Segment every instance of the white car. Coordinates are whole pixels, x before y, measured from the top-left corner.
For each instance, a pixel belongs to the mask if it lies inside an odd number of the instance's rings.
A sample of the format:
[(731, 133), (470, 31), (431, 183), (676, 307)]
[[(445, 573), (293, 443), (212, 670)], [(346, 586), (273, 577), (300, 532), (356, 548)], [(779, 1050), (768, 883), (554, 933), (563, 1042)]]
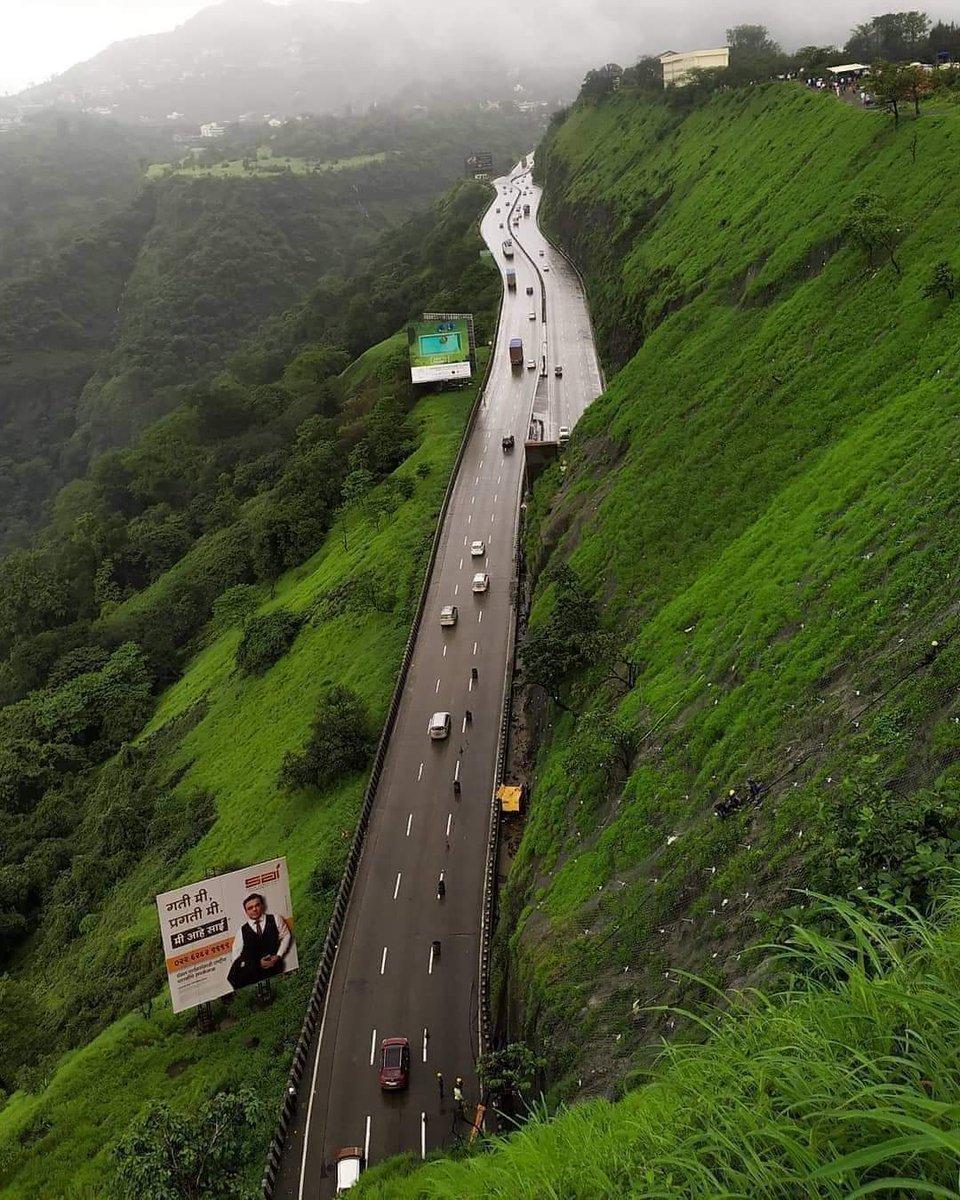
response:
[(528, 359), (527, 362), (527, 369), (536, 369), (536, 361), (533, 359)]
[(476, 557), (485, 555), (486, 551), (484, 540), (475, 540), (471, 543), (470, 550), (471, 557)]
[(558, 444), (562, 446), (566, 445), (570, 439), (570, 429), (566, 426), (560, 426), (558, 433)]
[(445, 739), (450, 735), (452, 724), (451, 713), (439, 711), (433, 714), (428, 724), (428, 731), (429, 737), (433, 740), (440, 740)]
[(532, 311), (528, 313), (528, 319), (532, 321), (536, 321), (536, 312)]
[(539, 253), (539, 256), (544, 256), (544, 250), (542, 249), (540, 249), (538, 253)]
[(442, 607), (440, 613), (440, 622), (441, 626), (455, 626), (458, 621), (458, 606), (450, 604)]
[(543, 270), (544, 272), (548, 272), (550, 270), (549, 265), (545, 264), (544, 263)]
[(483, 571), (474, 575), (472, 582), (472, 592), (480, 594), (487, 592), (489, 585), (489, 575)]

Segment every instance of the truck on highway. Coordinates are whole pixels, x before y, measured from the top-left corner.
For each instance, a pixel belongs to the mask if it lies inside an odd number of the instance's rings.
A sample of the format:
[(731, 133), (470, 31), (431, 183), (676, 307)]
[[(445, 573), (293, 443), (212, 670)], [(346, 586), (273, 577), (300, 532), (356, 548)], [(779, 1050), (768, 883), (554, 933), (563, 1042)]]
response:
[(512, 259), (514, 255), (513, 239), (509, 238), (503, 241), (502, 248), (503, 254), (506, 259)]
[(512, 267), (508, 267), (505, 272), (508, 291), (516, 291), (517, 284), (516, 277), (516, 270)]
[(523, 343), (521, 337), (510, 338), (509, 347), (509, 354), (510, 362), (512, 367), (518, 366), (522, 367), (524, 359)]
[(530, 203), (524, 203), (523, 208), (523, 215), (529, 217), (530, 213)]

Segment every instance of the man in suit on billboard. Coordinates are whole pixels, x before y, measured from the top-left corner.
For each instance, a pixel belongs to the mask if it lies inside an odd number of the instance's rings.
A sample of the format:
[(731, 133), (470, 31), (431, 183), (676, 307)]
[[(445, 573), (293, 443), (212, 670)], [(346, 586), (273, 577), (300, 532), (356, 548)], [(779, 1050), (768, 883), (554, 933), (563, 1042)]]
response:
[(242, 903), (246, 917), (234, 940), (231, 963), (227, 978), (233, 988), (237, 989), (283, 973), (285, 956), (290, 948), (292, 937), (290, 929), (283, 917), (267, 913), (265, 898), (260, 893), (250, 893)]

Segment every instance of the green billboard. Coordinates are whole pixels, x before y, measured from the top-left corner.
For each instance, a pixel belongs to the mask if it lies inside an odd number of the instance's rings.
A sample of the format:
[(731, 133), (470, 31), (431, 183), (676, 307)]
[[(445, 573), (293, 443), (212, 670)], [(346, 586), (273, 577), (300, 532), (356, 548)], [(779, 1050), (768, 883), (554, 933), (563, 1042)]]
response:
[(469, 325), (467, 319), (455, 318), (444, 318), (437, 320), (427, 320), (411, 323), (407, 330), (412, 383), (421, 383), (470, 378), (471, 373)]

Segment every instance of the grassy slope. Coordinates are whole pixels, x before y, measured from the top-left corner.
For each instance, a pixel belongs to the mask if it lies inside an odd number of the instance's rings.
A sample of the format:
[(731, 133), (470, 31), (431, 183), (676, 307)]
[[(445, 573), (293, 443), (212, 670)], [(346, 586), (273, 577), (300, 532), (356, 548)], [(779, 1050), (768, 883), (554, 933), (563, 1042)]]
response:
[[(322, 797), (283, 794), (275, 784), (283, 753), (302, 744), (319, 693), (328, 682), (344, 682), (362, 694), (377, 722), (383, 719), (408, 630), (438, 510), (472, 397), (467, 391), (431, 396), (419, 402), (412, 419), (420, 434), (420, 446), (397, 471), (415, 481), (416, 493), (376, 530), (358, 512), (350, 514), (347, 552), (336, 527), (317, 556), (284, 578), (263, 611), (278, 606), (305, 613), (323, 595), (363, 573), (396, 597), (393, 611), (352, 613), (307, 625), (290, 652), (261, 679), (241, 679), (232, 668), (240, 630), (227, 630), (199, 654), (184, 677), (166, 693), (146, 734), (161, 729), (203, 698), (208, 706), (204, 716), (169, 753), (169, 769), (178, 789), (208, 789), (216, 795), (218, 819), (208, 835), (178, 863), (150, 862), (120, 886), (67, 958), (39, 969), (29, 980), (69, 1004), (72, 977), (83, 969), (85, 939), (113, 938), (119, 951), (155, 935), (154, 893), (213, 870), (287, 853), (302, 957), (300, 976), (279, 988), (272, 1008), (258, 1013), (245, 995), (220, 1012), (220, 1032), (198, 1039), (188, 1017), (174, 1017), (163, 994), (147, 1016), (138, 1011), (119, 1021), (61, 1065), (41, 1095), (15, 1095), (0, 1114), (0, 1192), (5, 1197), (59, 1197), (94, 1189), (105, 1173), (104, 1154), (151, 1097), (184, 1105), (227, 1082), (245, 1083), (275, 1097), (287, 1070), (364, 786), (361, 777)], [(370, 350), (349, 372), (355, 385), (403, 342), (403, 335)], [(431, 468), (425, 480), (414, 474), (421, 463)], [(264, 1152), (270, 1128), (263, 1128)]]
[[(576, 707), (619, 713), (645, 738), (628, 779), (607, 780), (566, 716), (540, 763), (533, 810), (504, 907), (518, 964), (514, 995), (525, 1002), (530, 1032), (580, 1078), (594, 1070), (605, 1085), (628, 1070), (650, 1028), (630, 1020), (633, 999), (678, 996), (664, 971), (680, 965), (720, 981), (739, 978), (757, 910), (777, 904), (785, 887), (810, 876), (808, 858), (830, 849), (836, 813), (876, 777), (911, 771), (911, 787), (934, 782), (942, 765), (932, 752), (954, 729), (949, 687), (960, 678), (955, 646), (880, 699), (954, 625), (952, 498), (959, 484), (955, 406), (959, 310), (921, 296), (934, 262), (949, 251), (960, 208), (956, 191), (934, 164), (960, 133), (958, 113), (924, 119), (913, 164), (908, 129), (898, 137), (877, 117), (793, 89), (769, 88), (725, 97), (665, 132), (664, 116), (627, 97), (573, 114), (548, 151), (546, 168), (568, 181), (554, 208), (562, 213), (590, 196), (616, 229), (634, 229), (651, 196), (670, 194), (656, 218), (624, 247), (619, 278), (609, 275), (603, 300), (668, 315), (579, 424), (564, 487), (540, 490), (535, 535), (581, 573), (641, 673), (636, 690), (617, 702), (610, 687), (586, 684)], [(854, 195), (863, 189), (885, 195), (904, 218), (903, 279), (834, 242)], [(711, 804), (748, 775), (777, 782), (762, 812), (717, 822)], [(582, 1056), (565, 1026), (592, 1048)]]

